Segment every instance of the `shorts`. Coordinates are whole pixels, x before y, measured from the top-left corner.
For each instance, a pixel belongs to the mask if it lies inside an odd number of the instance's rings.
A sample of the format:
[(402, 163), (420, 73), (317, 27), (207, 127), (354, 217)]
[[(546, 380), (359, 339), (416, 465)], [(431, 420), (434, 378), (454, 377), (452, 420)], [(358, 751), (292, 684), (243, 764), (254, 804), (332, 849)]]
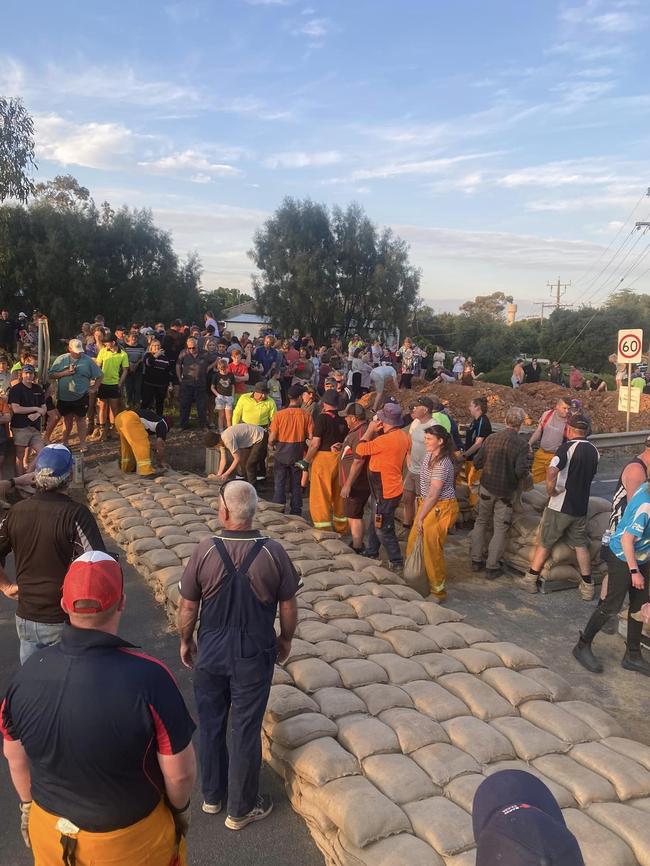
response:
[(556, 511), (547, 507), (544, 512), (541, 520), (539, 542), (544, 548), (551, 549), (558, 541), (563, 540), (571, 547), (589, 547), (587, 528), (587, 516), (575, 516)]
[(98, 391), (98, 399), (120, 399), (120, 390), (119, 385), (115, 384), (116, 385), (100, 384)]
[(344, 510), (344, 514), (346, 518), (359, 520), (363, 519), (365, 507), (370, 496), (370, 492), (369, 488), (355, 489), (353, 488), (349, 497), (343, 500)]
[(215, 395), (215, 409), (219, 410), (229, 408), (233, 409), (234, 401), (234, 397), (225, 395)]
[(51, 411), (56, 411), (57, 407), (55, 405), (53, 400), (51, 396), (47, 395), (45, 399), (46, 408), (48, 413)]
[(404, 492), (414, 493), (416, 496), (420, 496), (420, 474), (408, 471), (404, 480)]
[(75, 400), (59, 400), (57, 406), (59, 413), (63, 416), (73, 414), (80, 418), (85, 416), (89, 407), (89, 399), (87, 393), (86, 395)]
[(12, 430), (14, 443), (17, 447), (23, 447), (31, 449), (36, 449), (43, 446), (44, 444), (40, 431), (30, 425), (29, 427), (14, 429)]

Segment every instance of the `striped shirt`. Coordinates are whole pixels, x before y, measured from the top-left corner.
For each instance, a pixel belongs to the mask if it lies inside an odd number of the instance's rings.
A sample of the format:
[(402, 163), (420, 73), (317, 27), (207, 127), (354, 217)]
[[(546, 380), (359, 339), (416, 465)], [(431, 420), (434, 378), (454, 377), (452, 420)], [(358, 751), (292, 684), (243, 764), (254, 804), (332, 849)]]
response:
[(427, 498), (432, 481), (443, 481), (443, 486), (437, 501), (456, 499), (454, 481), (454, 468), (451, 460), (447, 457), (432, 465), (430, 455), (423, 460), (420, 471), (420, 491), (422, 498)]

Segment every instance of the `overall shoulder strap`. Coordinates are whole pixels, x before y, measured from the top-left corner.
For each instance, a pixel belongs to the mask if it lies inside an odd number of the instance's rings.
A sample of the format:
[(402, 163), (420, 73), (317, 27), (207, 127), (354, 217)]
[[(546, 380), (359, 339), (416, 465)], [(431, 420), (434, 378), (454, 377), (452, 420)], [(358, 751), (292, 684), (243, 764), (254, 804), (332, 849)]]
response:
[(236, 577), (237, 571), (224, 543), (220, 537), (213, 537), (213, 544), (217, 552), (221, 558), (226, 571), (229, 577)]
[(251, 565), (265, 545), (267, 538), (258, 538), (253, 546), (246, 556), (238, 570), (239, 574), (246, 574)]

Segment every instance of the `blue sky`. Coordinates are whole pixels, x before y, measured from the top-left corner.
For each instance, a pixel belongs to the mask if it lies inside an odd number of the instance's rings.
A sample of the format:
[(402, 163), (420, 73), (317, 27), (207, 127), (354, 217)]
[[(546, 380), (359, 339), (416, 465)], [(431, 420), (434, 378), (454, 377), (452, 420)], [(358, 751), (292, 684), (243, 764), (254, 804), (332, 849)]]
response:
[[(548, 299), (547, 279), (574, 280), (566, 301), (602, 300), (645, 247), (644, 237), (625, 263), (616, 258), (599, 291), (588, 273), (614, 239), (613, 253), (628, 233), (626, 221), (650, 216), (650, 198), (639, 200), (650, 183), (650, 87), (647, 78), (648, 3), (631, 0), (401, 0), (311, 0), (206, 0), (85, 3), (5, 0), (3, 7), (4, 53), (0, 55), (0, 93), (22, 96), (37, 122), (40, 179), (69, 171), (90, 188), (96, 201), (152, 207), (157, 223), (171, 230), (179, 254), (197, 248), (204, 262), (204, 285), (249, 288), (252, 265), (246, 255), (254, 231), (287, 194), (342, 205), (357, 199), (377, 223), (390, 225), (411, 244), (413, 262), (422, 268), (422, 294), (436, 309), (453, 309), (467, 297), (500, 289), (513, 294), (525, 312), (533, 301)], [(625, 282), (650, 292), (642, 261)]]

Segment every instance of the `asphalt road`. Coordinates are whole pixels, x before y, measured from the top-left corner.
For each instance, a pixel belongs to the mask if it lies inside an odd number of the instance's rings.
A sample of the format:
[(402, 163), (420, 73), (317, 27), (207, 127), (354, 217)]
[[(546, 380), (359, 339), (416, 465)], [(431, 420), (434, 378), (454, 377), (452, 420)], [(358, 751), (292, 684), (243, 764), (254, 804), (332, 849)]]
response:
[[(202, 799), (198, 788), (194, 791), (192, 824), (188, 841), (190, 866), (214, 866), (215, 862), (244, 866), (259, 862), (269, 866), (285, 866), (290, 863), (306, 866), (323, 866), (323, 858), (313, 842), (302, 819), (292, 810), (279, 777), (265, 765), (262, 773), (261, 790), (271, 793), (275, 803), (274, 811), (266, 820), (237, 832), (227, 830), (223, 823), (225, 815), (207, 816), (200, 809)], [(153, 598), (151, 591), (139, 574), (127, 564), (124, 569), (127, 603), (120, 630), (122, 636), (168, 664), (175, 677), (196, 720), (190, 672), (180, 665), (177, 650), (177, 637), (170, 632), (165, 615)], [(0, 827), (0, 863), (4, 866), (27, 866), (34, 863), (20, 838), (17, 800), (4, 759), (0, 759), (0, 813), (3, 817)], [(18, 643), (14, 621), (15, 604), (0, 594), (0, 657), (3, 661), (0, 677), (0, 695), (4, 692), (12, 675), (18, 668)]]

